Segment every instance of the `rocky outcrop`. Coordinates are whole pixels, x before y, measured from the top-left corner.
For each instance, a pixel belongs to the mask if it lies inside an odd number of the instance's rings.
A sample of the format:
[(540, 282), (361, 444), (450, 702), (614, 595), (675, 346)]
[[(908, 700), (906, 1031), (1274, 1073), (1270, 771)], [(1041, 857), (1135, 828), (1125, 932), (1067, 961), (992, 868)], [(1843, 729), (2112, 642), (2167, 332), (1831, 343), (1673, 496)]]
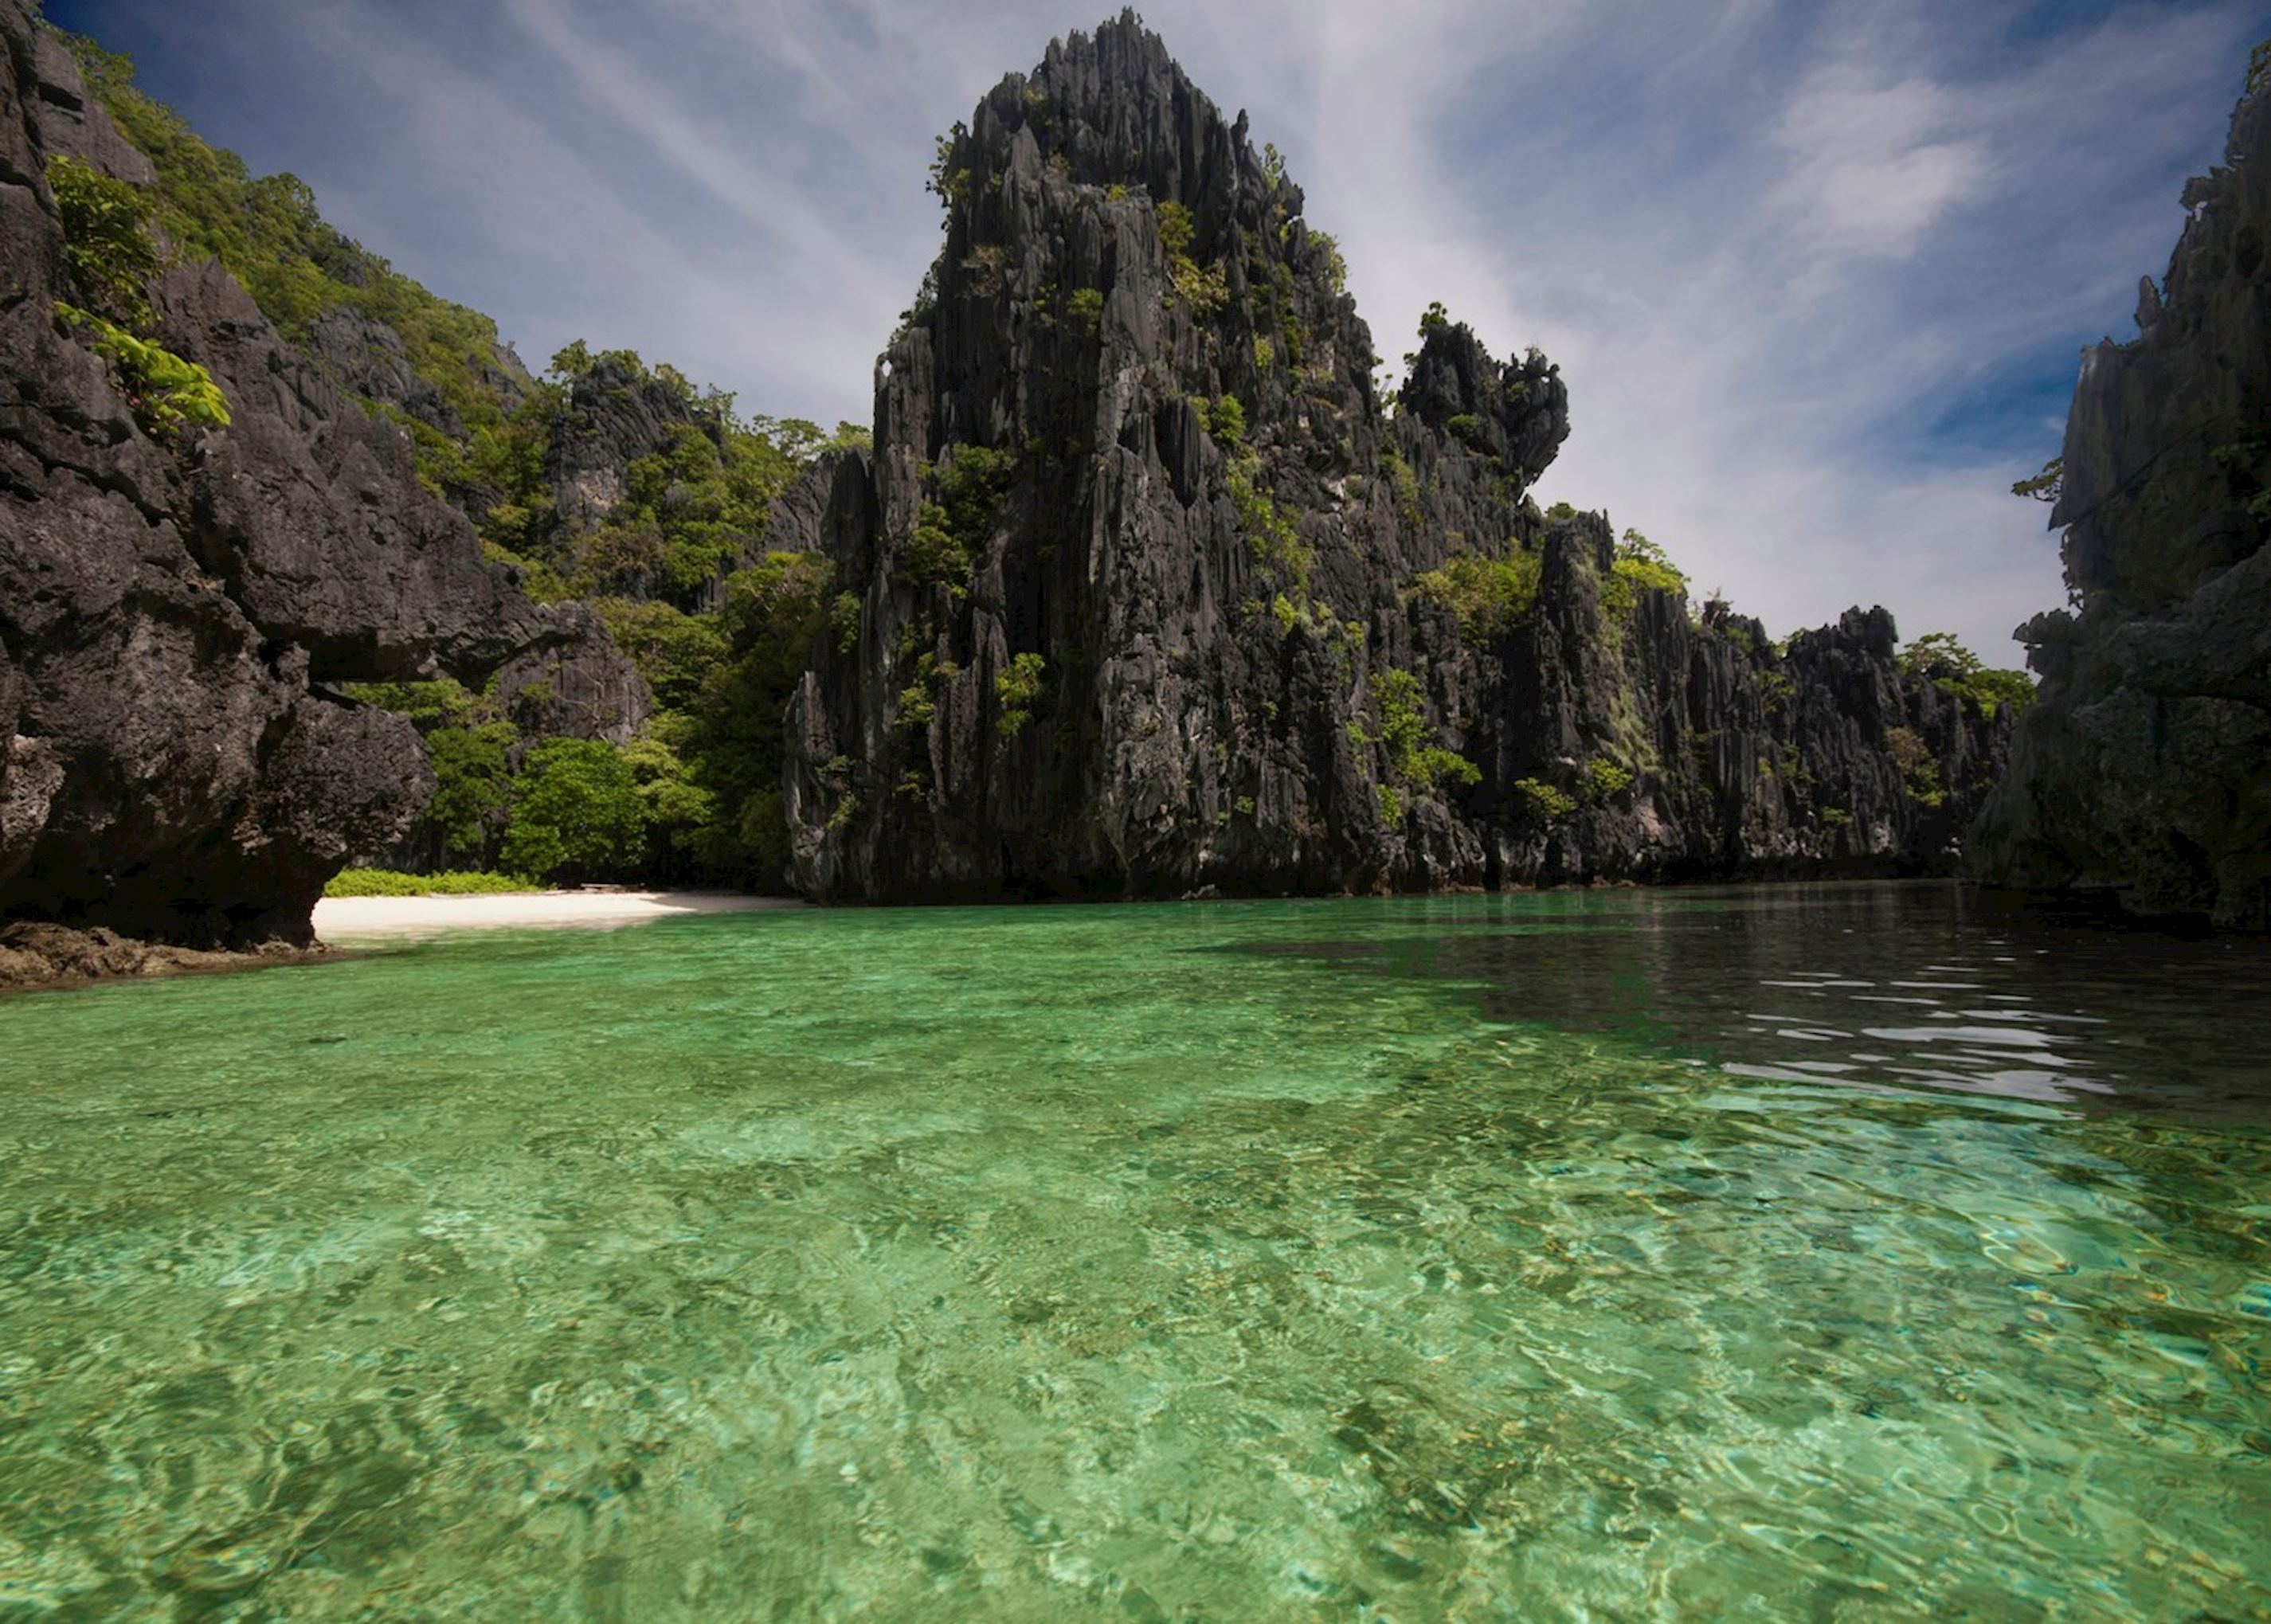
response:
[(689, 404), (683, 388), (668, 376), (649, 372), (625, 356), (603, 353), (589, 369), (570, 379), (564, 413), (547, 447), (544, 469), (558, 524), (568, 532), (585, 530), (606, 522), (623, 499), (629, 465), (666, 449), (675, 428), (691, 426), (718, 442), (723, 436), (718, 419)]
[(138, 417), (120, 376), (56, 317), (56, 302), (72, 297), (61, 223), (43, 176), (51, 151), (98, 154), (113, 173), (133, 179), (137, 169), (71, 63), (16, 0), (0, 0), (0, 918), (36, 919), (199, 946), (307, 941), (311, 903), (349, 853), (391, 845), (432, 792), (424, 749), (406, 721), (337, 697), (337, 683), (451, 674), (478, 680), (517, 658), (589, 641), (589, 618), (540, 607), (482, 562), (470, 526), (418, 485), (404, 434), (340, 395), (311, 357), (285, 343), (235, 283), (212, 264), (173, 270), (151, 290), (159, 343), (212, 372), (234, 417), (225, 431), (154, 430)]
[(2063, 557), (2072, 607), (2042, 615), (2020, 629), (2043, 686), (2016, 736), (2010, 774), (1988, 805), (1971, 840), (1972, 872), (2006, 885), (2106, 891), (2138, 913), (2205, 914), (2227, 926), (2271, 930), (2271, 91), (2256, 87), (2233, 115), (2225, 165), (2188, 185), (2183, 198), (2190, 214), (2161, 289), (2144, 285), (2135, 339), (2086, 351), (2064, 443), (2062, 487), (2050, 522), (2064, 530)]
[(1857, 612), (1780, 650), (1722, 605), (1692, 616), (1668, 574), (1623, 558), (1603, 517), (1539, 511), (1526, 492), (1568, 431), (1567, 390), (1542, 354), (1501, 364), (1466, 329), (1432, 311), (1407, 379), (1393, 400), (1376, 391), (1374, 347), (1299, 190), (1128, 16), (1054, 45), (1032, 76), (1005, 78), (941, 154), (947, 240), (920, 301), (878, 365), (873, 455), (831, 458), (776, 513), (774, 533), (828, 553), (843, 595), (790, 712), (786, 795), (798, 885), (820, 897), (887, 899), (1382, 889), (1941, 867), (1999, 760), (2007, 725), (1897, 669), (1890, 616)]
[(618, 745), (628, 744), (653, 713), (652, 699), (633, 664), (618, 650), (591, 609), (573, 602), (555, 607), (562, 637), (532, 642), (499, 668), (495, 685), (502, 708), (524, 740), (558, 737), (601, 740)]
[(331, 952), (324, 947), (301, 948), (281, 941), (266, 942), (249, 952), (199, 950), (136, 939), (101, 927), (82, 930), (37, 921), (0, 926), (0, 992), (63, 987), (112, 979), (227, 972), (253, 966), (317, 961)]

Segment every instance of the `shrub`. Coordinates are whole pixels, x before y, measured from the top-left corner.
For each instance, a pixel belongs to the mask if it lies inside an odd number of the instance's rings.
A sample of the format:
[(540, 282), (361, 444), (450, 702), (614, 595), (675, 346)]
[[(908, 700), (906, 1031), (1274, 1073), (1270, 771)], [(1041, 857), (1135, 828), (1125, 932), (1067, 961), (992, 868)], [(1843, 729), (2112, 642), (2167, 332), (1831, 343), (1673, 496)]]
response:
[(1586, 786), (1590, 799), (1597, 803), (1608, 801), (1623, 793), (1633, 782), (1634, 775), (1630, 771), (1606, 758), (1595, 757), (1586, 764)]
[(1419, 489), (1416, 475), (1406, 461), (1395, 448), (1383, 449), (1380, 465), (1389, 478), (1396, 494), (1398, 513), (1407, 524), (1417, 527), (1423, 522), (1423, 512), (1419, 499)]
[(1201, 317), (1217, 315), (1227, 306), (1229, 296), (1226, 274), (1220, 262), (1203, 268), (1197, 264), (1192, 252), (1196, 229), (1195, 219), (1186, 205), (1170, 199), (1156, 205), (1158, 233), (1174, 290)]
[(2049, 503), (2056, 503), (2063, 495), (2063, 457), (2054, 457), (2045, 463), (2038, 474), (2015, 481), (2010, 488), (2012, 495), (2029, 498)]
[(1992, 719), (2005, 704), (2022, 711), (2037, 696), (2034, 681), (2022, 671), (1988, 668), (1950, 633), (1936, 632), (1917, 637), (1902, 653), (1899, 663), (1905, 673), (1931, 681), (1943, 691), (1977, 705), (1984, 716)]
[(78, 293), (95, 313), (137, 330), (146, 329), (153, 317), (145, 286), (160, 267), (160, 255), (148, 229), (148, 204), (139, 189), (109, 176), (76, 158), (56, 153), (47, 160), (45, 173), (63, 228), (65, 259)]
[(1686, 577), (1672, 564), (1661, 548), (1635, 529), (1627, 529), (1613, 560), (1610, 577), (1601, 584), (1601, 602), (1605, 610), (1618, 618), (1629, 619), (1637, 608), (1641, 591), (1657, 590), (1684, 597), (1689, 585)]
[(1462, 637), (1470, 643), (1485, 643), (1529, 618), (1536, 608), (1542, 566), (1540, 555), (1516, 548), (1500, 558), (1460, 554), (1438, 570), (1425, 572), (1413, 579), (1412, 592), (1422, 600), (1450, 610), (1457, 621)]
[(1426, 693), (1417, 676), (1408, 671), (1392, 669), (1374, 674), (1367, 684), (1378, 732), (1369, 733), (1359, 725), (1351, 728), (1357, 743), (1381, 745), (1388, 757), (1389, 782), (1380, 786), (1382, 818), (1391, 823), (1401, 822), (1405, 792), (1424, 795), (1436, 794), (1446, 783), (1471, 786), (1479, 781), (1479, 770), (1473, 763), (1441, 744), (1426, 715)]
[(349, 868), (334, 876), (323, 891), (326, 898), (377, 898), (494, 894), (532, 891), (545, 889), (540, 882), (524, 876), (485, 872), (454, 871), (423, 875), (373, 868)]
[(664, 601), (636, 602), (622, 599), (605, 598), (592, 600), (591, 606), (617, 648), (635, 665), (659, 707), (672, 711), (685, 711), (696, 702), (708, 676), (726, 656), (726, 639), (714, 617), (691, 615)]
[(204, 367), (142, 339), (98, 314), (58, 302), (56, 315), (88, 334), (88, 347), (109, 362), (119, 386), (145, 430), (156, 438), (169, 439), (191, 428), (225, 428), (232, 421), (224, 394)]
[(1243, 405), (1237, 397), (1226, 394), (1211, 401), (1202, 399), (1197, 402), (1196, 408), (1203, 427), (1210, 436), (1224, 446), (1235, 448), (1243, 445), (1247, 428)]
[(1031, 711), (1043, 691), (1046, 661), (1039, 653), (1027, 652), (1015, 656), (1009, 669), (996, 674), (994, 684), (996, 699), (1001, 707), (1000, 727), (1004, 736), (1014, 736), (1030, 721)]
[(474, 723), (480, 706), (475, 697), (453, 679), (445, 678), (433, 682), (343, 684), (340, 692), (357, 703), (395, 712), (410, 720), (421, 734), (430, 735), (436, 729), (468, 726)]
[(1534, 778), (1526, 778), (1516, 781), (1514, 786), (1531, 816), (1542, 822), (1552, 823), (1568, 816), (1577, 809), (1577, 803), (1574, 798), (1555, 787)]
[(1068, 302), (1068, 309), (1073, 321), (1087, 335), (1093, 338), (1098, 331), (1105, 302), (1104, 291), (1092, 287), (1084, 287), (1074, 291)]
[(1278, 509), (1270, 494), (1261, 486), (1259, 458), (1250, 451), (1232, 460), (1226, 473), (1229, 490), (1239, 515), (1240, 525), (1256, 560), (1301, 593), (1306, 593), (1309, 573), (1314, 560), (1314, 550), (1301, 541), (1294, 521)]
[(1909, 795), (1924, 806), (1936, 808), (1944, 803), (1947, 795), (1941, 782), (1938, 760), (1922, 737), (1915, 730), (1903, 726), (1886, 730), (1886, 746), (1902, 776)]
[(965, 591), (976, 558), (988, 540), (1003, 498), (1015, 475), (1018, 456), (1010, 451), (966, 444), (952, 447), (935, 473), (940, 500), (920, 503), (906, 553), (909, 578), (917, 585), (940, 583)]

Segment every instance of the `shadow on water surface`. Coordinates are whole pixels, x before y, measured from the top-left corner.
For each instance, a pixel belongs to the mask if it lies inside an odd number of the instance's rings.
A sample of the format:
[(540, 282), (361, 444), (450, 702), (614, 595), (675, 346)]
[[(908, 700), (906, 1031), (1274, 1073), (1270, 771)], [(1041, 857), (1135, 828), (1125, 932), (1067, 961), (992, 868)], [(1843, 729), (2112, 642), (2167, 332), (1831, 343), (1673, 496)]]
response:
[(1357, 934), (1226, 946), (1220, 951), (1298, 955), (1381, 975), (1470, 984), (1488, 1018), (1612, 1034), (1745, 1076), (1864, 1087), (1929, 1088), (2096, 1106), (2271, 1123), (2271, 942), (2151, 928), (2075, 910), (2028, 905), (1949, 883), (1925, 882), (1448, 897), (1406, 901)]

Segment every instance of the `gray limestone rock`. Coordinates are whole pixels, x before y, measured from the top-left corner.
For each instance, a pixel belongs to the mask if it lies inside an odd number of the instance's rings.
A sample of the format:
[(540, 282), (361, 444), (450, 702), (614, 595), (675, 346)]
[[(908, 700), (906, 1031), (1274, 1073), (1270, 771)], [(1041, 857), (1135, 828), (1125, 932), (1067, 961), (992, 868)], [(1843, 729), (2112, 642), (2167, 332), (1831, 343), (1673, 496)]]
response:
[(234, 415), (227, 429), (153, 438), (107, 369), (54, 314), (68, 288), (60, 224), (42, 177), (48, 152), (77, 152), (128, 180), (146, 180), (63, 51), (17, 0), (0, 0), (0, 918), (41, 920), (201, 946), (308, 939), (311, 904), (351, 852), (381, 849), (399, 838), (434, 787), (423, 746), (406, 721), (333, 697), (337, 683), (450, 674), (478, 682), (500, 667), (553, 652), (640, 716), (646, 699), (595, 652), (589, 614), (533, 605), (506, 574), (484, 566), (470, 525), (418, 485), (404, 435), (341, 395), (316, 361), (283, 342), (242, 289), (212, 264), (173, 269), (153, 287), (160, 343), (211, 369)]
[(1195, 86), (1131, 15), (1053, 45), (1038, 70), (997, 86), (942, 156), (947, 237), (923, 296), (878, 365), (873, 457), (837, 461), (782, 507), (789, 530), (827, 552), (856, 614), (832, 624), (790, 710), (786, 785), (797, 883), (815, 896), (885, 899), (1386, 890), (1712, 875), (1940, 870), (1999, 759), (2007, 726), (1897, 670), (1889, 615), (1856, 614), (1777, 652), (1751, 623), (1620, 577), (1605, 519), (1542, 515), (1526, 492), (1568, 431), (1568, 391), (1545, 356), (1498, 363), (1465, 327), (1433, 317), (1394, 410), (1375, 393), (1374, 339), (1342, 287), (1337, 250), (1306, 220), (1304, 197)]
[(2233, 115), (2225, 165), (2186, 187), (2187, 221), (2159, 295), (2141, 300), (2139, 337), (2087, 352), (2065, 436), (2063, 491), (2050, 522), (2063, 531), (2066, 581), (2078, 608), (2040, 615), (2019, 629), (2044, 688), (2018, 729), (2009, 775), (1987, 805), (1971, 839), (1971, 873), (2014, 887), (2100, 890), (2139, 913), (2204, 915), (2230, 927), (2271, 930), (2271, 93), (2243, 99)]

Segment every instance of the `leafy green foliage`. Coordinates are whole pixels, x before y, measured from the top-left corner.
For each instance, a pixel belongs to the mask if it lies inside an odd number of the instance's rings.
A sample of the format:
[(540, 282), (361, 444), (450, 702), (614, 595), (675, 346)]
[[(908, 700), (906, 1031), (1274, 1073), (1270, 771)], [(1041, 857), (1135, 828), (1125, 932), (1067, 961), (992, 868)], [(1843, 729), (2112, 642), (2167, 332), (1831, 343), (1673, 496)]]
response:
[(1471, 786), (1479, 781), (1479, 770), (1471, 761), (1443, 746), (1427, 720), (1426, 692), (1417, 676), (1409, 671), (1391, 669), (1373, 674), (1367, 684), (1377, 732), (1351, 729), (1359, 743), (1379, 743), (1387, 756), (1389, 782), (1381, 786), (1381, 805), (1384, 822), (1400, 822), (1406, 794), (1433, 795), (1446, 784)]
[(151, 218), (185, 259), (218, 258), (287, 335), (301, 338), (317, 314), (342, 306), (385, 323), (402, 335), (413, 371), (436, 389), (476, 431), (503, 421), (502, 401), (491, 381), (497, 372), (495, 327), (481, 314), (441, 300), (323, 221), (309, 188), (289, 174), (255, 179), (237, 155), (208, 145), (179, 115), (135, 88), (130, 59), (65, 34), (90, 87), (132, 143), (153, 160), (158, 177)]
[(1015, 656), (1009, 669), (997, 674), (994, 682), (995, 696), (1001, 709), (999, 726), (1004, 736), (1015, 736), (1031, 719), (1031, 711), (1043, 694), (1046, 664), (1041, 654), (1026, 652)]
[(1628, 619), (1636, 612), (1642, 591), (1657, 590), (1684, 597), (1688, 588), (1687, 577), (1672, 564), (1661, 548), (1636, 530), (1627, 529), (1613, 560), (1610, 577), (1601, 584), (1601, 602), (1605, 611), (1619, 619)]
[(492, 721), (477, 726), (440, 727), (426, 735), (438, 787), (427, 814), (441, 833), (444, 859), (486, 863), (495, 859), (511, 815), (512, 795), (510, 752), (517, 739), (510, 722)]
[(1311, 230), (1308, 235), (1314, 250), (1322, 263), (1326, 286), (1332, 295), (1337, 299), (1346, 293), (1346, 262), (1337, 239), (1324, 231)]
[(1906, 673), (1928, 679), (1943, 691), (1976, 705), (1991, 719), (2007, 704), (2016, 714), (2036, 697), (2036, 684), (2023, 671), (1989, 668), (1952, 634), (1936, 631), (1915, 638), (1902, 652), (1899, 664)]
[[(727, 650), (725, 661), (710, 674), (690, 715), (681, 724), (688, 778), (711, 797), (706, 820), (684, 845), (705, 873), (734, 883), (776, 886), (788, 858), (788, 833), (780, 786), (786, 749), (783, 713), (838, 603), (831, 565), (817, 555), (778, 550), (729, 578), (721, 623)], [(666, 734), (669, 719), (659, 719), (650, 732)]]
[(1915, 730), (1903, 726), (1886, 730), (1886, 746), (1902, 776), (1909, 796), (1925, 806), (1936, 808), (1944, 803), (1947, 795), (1941, 783), (1939, 762), (1923, 738)]
[(1417, 476), (1406, 460), (1392, 446), (1382, 450), (1381, 466), (1391, 480), (1396, 495), (1399, 514), (1407, 524), (1416, 527), (1424, 521)]
[(75, 158), (57, 153), (47, 159), (45, 174), (63, 227), (65, 260), (78, 295), (95, 314), (137, 332), (145, 331), (153, 318), (145, 285), (160, 268), (160, 255), (148, 229), (148, 204), (139, 189), (111, 177)]
[(1499, 558), (1465, 553), (1450, 559), (1443, 568), (1415, 577), (1411, 590), (1417, 597), (1452, 611), (1463, 639), (1471, 644), (1485, 644), (1530, 618), (1536, 609), (1543, 563), (1539, 555), (1516, 548)]
[(940, 197), (942, 205), (949, 211), (966, 195), (972, 183), (971, 170), (956, 163), (957, 154), (970, 134), (966, 124), (958, 120), (948, 131), (935, 138), (934, 159), (929, 168), (927, 189)]
[(2014, 482), (2011, 488), (2012, 495), (2050, 503), (2058, 503), (2063, 493), (2063, 456), (2051, 458), (2037, 475)]
[(58, 317), (86, 335), (87, 346), (109, 362), (120, 389), (144, 428), (154, 437), (168, 440), (193, 428), (226, 428), (231, 421), (226, 398), (205, 369), (93, 313), (59, 302), (55, 308)]
[(1632, 784), (1634, 775), (1627, 769), (1607, 758), (1594, 757), (1585, 764), (1585, 787), (1590, 800), (1597, 803), (1609, 802), (1624, 793)]
[(672, 711), (689, 711), (699, 699), (705, 683), (727, 654), (726, 638), (715, 616), (689, 615), (666, 602), (601, 598), (590, 603), (618, 649), (631, 659), (660, 708)]
[(1516, 781), (1514, 787), (1530, 815), (1540, 822), (1552, 823), (1567, 817), (1577, 810), (1577, 802), (1573, 797), (1552, 786), (1534, 778), (1525, 778)]
[(947, 585), (958, 595), (966, 590), (976, 560), (989, 539), (1001, 503), (1016, 473), (1017, 452), (964, 443), (950, 448), (943, 463), (934, 471), (938, 499), (920, 503), (905, 550), (905, 577), (913, 585)]
[(544, 890), (542, 882), (525, 876), (487, 872), (453, 871), (421, 875), (374, 868), (352, 868), (342, 871), (326, 885), (324, 895), (328, 898), (387, 898), (505, 894)]
[(1257, 562), (1304, 596), (1314, 561), (1314, 550), (1301, 540), (1296, 523), (1277, 507), (1270, 490), (1263, 486), (1259, 457), (1249, 449), (1232, 459), (1226, 470), (1226, 480), (1243, 532)]
[(1229, 294), (1225, 269), (1220, 262), (1202, 267), (1193, 256), (1197, 224), (1188, 206), (1170, 199), (1156, 205), (1158, 230), (1175, 292), (1203, 318), (1217, 315), (1228, 306)]
[(1087, 336), (1094, 337), (1099, 330), (1105, 302), (1103, 290), (1093, 287), (1083, 287), (1076, 290), (1071, 295), (1067, 308), (1075, 324)]
[(580, 876), (618, 873), (632, 866), (642, 854), (649, 816), (637, 780), (622, 752), (603, 741), (555, 738), (532, 749), (514, 786), (510, 821), (501, 854), (507, 869), (548, 879), (565, 875)]
[(480, 702), (457, 681), (446, 678), (431, 682), (354, 683), (343, 685), (342, 692), (355, 702), (395, 712), (410, 720), (421, 734), (429, 734), (437, 728), (473, 726), (480, 713)]
[(1210, 437), (1225, 447), (1243, 447), (1248, 426), (1242, 404), (1235, 396), (1226, 394), (1210, 401), (1202, 398), (1196, 402), (1196, 409), (1203, 427)]
[(651, 730), (622, 748), (622, 762), (629, 771), (644, 813), (650, 869), (665, 872), (678, 870), (696, 860), (716, 820), (716, 801), (711, 792), (696, 780), (693, 769), (667, 735), (683, 733), (683, 728), (667, 727), (661, 733)]

